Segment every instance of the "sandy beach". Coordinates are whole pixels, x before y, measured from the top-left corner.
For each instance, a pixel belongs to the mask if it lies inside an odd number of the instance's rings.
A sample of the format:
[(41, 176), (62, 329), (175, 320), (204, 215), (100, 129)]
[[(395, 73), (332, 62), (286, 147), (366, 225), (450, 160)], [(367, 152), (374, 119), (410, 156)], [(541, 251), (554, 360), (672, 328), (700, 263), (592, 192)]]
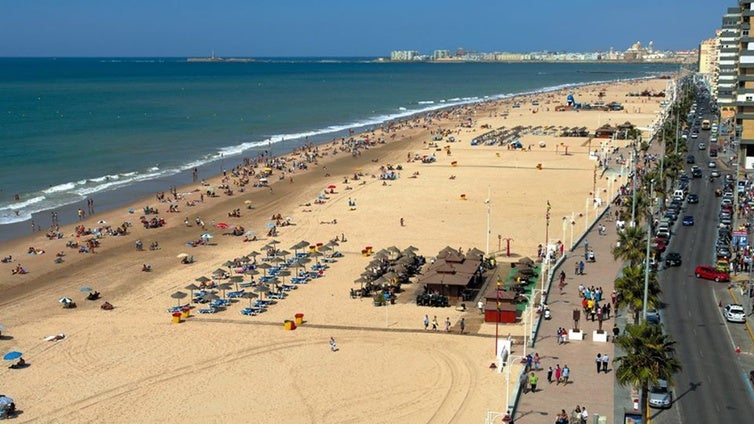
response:
[[(354, 155), (340, 149), (340, 139), (307, 152), (317, 158), (304, 170), (271, 173), (271, 187), (246, 187), (242, 194), (229, 178), (235, 194), (199, 197), (209, 187), (221, 187), (223, 175), (177, 188), (179, 212), (167, 213), (169, 205), (152, 197), (113, 211), (96, 214), (80, 222), (87, 229), (131, 222), (127, 235), (102, 237), (92, 254), (65, 246), (72, 241), (82, 243), (91, 236), (76, 237), (74, 224), (61, 227), (62, 238), (48, 239), (44, 231), (0, 245), (0, 257), (13, 256), (13, 262), (0, 264), (0, 321), (5, 327), (0, 349), (22, 351), (29, 366), (23, 369), (0, 369), (3, 392), (17, 401), (20, 422), (238, 422), (252, 419), (266, 423), (410, 422), (415, 423), (481, 422), (488, 410), (505, 411), (505, 378), (488, 367), (494, 360), (495, 324), (485, 323), (474, 306), (463, 312), (450, 308), (418, 307), (414, 302), (418, 284), (407, 285), (394, 306), (374, 307), (370, 299), (350, 299), (349, 292), (371, 258), (361, 254), (363, 249), (416, 246), (419, 254), (431, 259), (443, 247), (486, 250), (488, 210), (490, 222), (489, 250), (502, 263), (536, 255), (538, 245), (546, 241), (572, 243), (598, 211), (592, 205), (594, 187), (602, 200), (626, 181), (613, 157), (608, 173), (597, 172), (588, 151), (624, 147), (626, 141), (559, 136), (561, 127), (585, 127), (592, 133), (601, 125), (629, 122), (645, 130), (657, 119), (663, 97), (626, 97), (627, 92), (664, 91), (669, 80), (655, 79), (588, 86), (462, 107), (361, 135), (378, 142)], [(196, 314), (177, 325), (166, 309), (179, 303), (170, 295), (219, 268), (227, 261), (257, 251), (274, 239), (286, 251), (297, 242), (323, 243), (344, 236), (337, 249), (343, 254), (318, 278), (298, 287), (259, 316), (247, 317), (238, 313), (248, 302), (245, 298), (215, 314)], [(521, 150), (494, 145), (471, 145), (471, 140), (492, 129), (521, 127)], [(570, 92), (582, 103), (619, 102), (624, 111), (555, 111)], [(158, 209), (166, 225), (146, 230), (138, 220), (146, 206)], [(425, 331), (421, 320), (425, 314), (453, 324), (451, 333)], [(223, 234), (238, 225), (255, 232), (259, 240), (244, 242), (242, 237)], [(276, 237), (267, 237), (268, 225), (276, 213), (292, 225), (280, 226)], [(285, 331), (283, 322), (303, 312), (305, 323), (293, 331)], [(100, 301), (86, 301), (79, 288), (88, 286), (103, 293)], [(501, 334), (521, 337), (524, 325), (500, 325)], [(213, 234), (208, 246), (187, 246), (205, 233)], [(64, 310), (57, 299), (70, 296), (79, 307)], [(381, 167), (395, 169), (396, 179), (380, 179)], [(195, 263), (183, 264), (177, 257), (181, 252), (194, 257)], [(111, 312), (99, 309), (105, 299), (116, 307)], [(289, 154), (286, 163), (306, 160), (299, 154)], [(467, 334), (458, 334), (461, 317), (467, 321)], [(63, 333), (64, 340), (48, 341), (44, 337)], [(441, 141), (431, 142), (440, 129), (447, 132)], [(545, 220), (548, 201), (551, 206), (549, 232)], [(511, 239), (511, 258), (505, 256), (506, 239)], [(21, 266), (29, 273), (13, 276), (11, 271)], [(336, 339), (338, 351), (332, 353), (327, 341)], [(143, 252), (134, 248), (137, 239), (145, 245)], [(240, 209), (241, 217), (228, 217), (233, 209)], [(435, 156), (432, 164), (414, 159)], [(56, 252), (63, 252), (62, 263), (55, 263)], [(152, 272), (142, 272), (142, 265), (150, 264)], [(206, 230), (196, 224), (197, 217), (205, 223)], [(158, 251), (147, 248), (158, 241)], [(231, 229), (216, 228), (226, 222)]]

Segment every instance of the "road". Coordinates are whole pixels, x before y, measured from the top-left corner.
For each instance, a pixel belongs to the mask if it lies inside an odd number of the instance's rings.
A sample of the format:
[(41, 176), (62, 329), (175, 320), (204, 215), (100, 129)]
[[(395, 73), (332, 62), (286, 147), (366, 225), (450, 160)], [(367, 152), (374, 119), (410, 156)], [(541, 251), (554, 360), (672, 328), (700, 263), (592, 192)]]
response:
[(675, 376), (675, 402), (671, 408), (664, 411), (652, 410), (652, 419), (655, 424), (676, 423), (736, 423), (754, 421), (754, 394), (743, 373), (754, 368), (754, 358), (749, 354), (736, 355), (735, 346), (748, 340), (747, 347), (752, 344), (744, 325), (738, 324), (726, 324), (717, 302), (728, 303), (732, 302), (727, 283), (718, 283), (694, 278), (694, 267), (700, 264), (714, 264), (714, 246), (716, 239), (720, 198), (714, 197), (714, 189), (722, 186), (722, 177), (710, 183), (707, 152), (699, 151), (697, 145), (702, 141), (709, 145), (710, 131), (701, 131), (698, 139), (689, 139), (689, 152), (696, 155), (697, 163), (704, 171), (704, 178), (692, 179), (689, 192), (699, 194), (699, 204), (686, 205), (683, 214), (693, 215), (696, 222), (693, 227), (682, 227), (678, 219), (668, 251), (681, 252), (683, 266), (662, 270), (659, 275), (663, 303), (663, 323), (668, 334), (676, 341), (677, 356), (683, 367), (682, 372)]

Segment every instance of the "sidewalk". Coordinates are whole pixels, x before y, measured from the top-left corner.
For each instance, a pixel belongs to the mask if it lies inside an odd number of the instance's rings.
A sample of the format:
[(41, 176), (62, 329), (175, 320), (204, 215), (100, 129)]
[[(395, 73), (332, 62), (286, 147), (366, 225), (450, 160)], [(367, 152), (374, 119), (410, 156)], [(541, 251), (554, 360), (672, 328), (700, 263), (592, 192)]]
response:
[[(594, 225), (553, 273), (555, 277), (546, 301), (551, 311), (552, 320), (542, 320), (531, 352), (538, 352), (541, 358), (541, 370), (534, 372), (541, 378), (537, 393), (522, 394), (516, 407), (514, 419), (516, 423), (552, 423), (562, 408), (570, 415), (577, 405), (586, 406), (590, 417), (597, 415), (608, 417), (608, 422), (612, 422), (615, 408), (614, 393), (615, 380), (613, 373), (614, 346), (612, 342), (612, 329), (616, 317), (612, 311), (610, 318), (603, 321), (603, 329), (610, 335), (607, 343), (593, 341), (593, 331), (598, 329), (598, 322), (587, 321), (582, 309), (578, 288), (581, 283), (586, 287), (601, 287), (603, 292), (601, 305), (610, 301), (615, 279), (622, 267), (621, 263), (614, 260), (611, 251), (617, 240), (615, 222), (608, 222), (607, 218), (615, 212), (611, 206), (600, 220)], [(573, 340), (561, 345), (557, 344), (556, 330), (559, 326), (570, 330), (574, 327), (573, 310), (582, 311), (579, 326), (584, 335), (584, 341)], [(569, 383), (565, 386), (547, 382), (547, 367), (567, 366), (571, 369)], [(588, 247), (595, 251), (596, 263), (586, 263), (584, 275), (574, 275), (575, 264), (584, 259), (584, 244), (588, 241)], [(610, 355), (608, 373), (597, 373), (595, 359), (598, 353)], [(566, 274), (566, 285), (561, 295), (557, 286), (558, 276), (562, 269)], [(597, 228), (601, 222), (607, 229), (607, 235), (599, 236)]]

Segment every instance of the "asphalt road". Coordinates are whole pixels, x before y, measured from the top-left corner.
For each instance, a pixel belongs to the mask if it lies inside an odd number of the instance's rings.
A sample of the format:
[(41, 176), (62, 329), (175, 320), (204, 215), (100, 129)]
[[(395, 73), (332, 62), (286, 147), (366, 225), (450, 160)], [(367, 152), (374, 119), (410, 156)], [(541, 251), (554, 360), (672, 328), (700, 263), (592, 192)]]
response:
[(683, 368), (682, 372), (675, 376), (675, 402), (670, 409), (662, 411), (652, 410), (653, 423), (737, 423), (754, 421), (754, 394), (744, 375), (754, 364), (754, 359), (735, 354), (735, 340), (745, 340), (748, 335), (743, 325), (725, 323), (718, 300), (724, 304), (732, 301), (727, 289), (729, 284), (697, 279), (694, 275), (694, 268), (701, 264), (714, 264), (714, 246), (716, 239), (720, 199), (714, 196), (714, 189), (722, 186), (722, 177), (710, 183), (707, 152), (698, 151), (698, 142), (709, 143), (710, 131), (702, 131), (696, 140), (689, 138), (689, 152), (695, 154), (697, 163), (704, 171), (704, 178), (692, 179), (689, 192), (699, 194), (699, 204), (686, 205), (682, 215), (692, 214), (696, 221), (694, 227), (682, 227), (678, 219), (668, 250), (682, 253), (683, 266), (662, 270), (659, 275), (664, 305), (662, 313), (665, 330), (676, 342), (677, 356)]

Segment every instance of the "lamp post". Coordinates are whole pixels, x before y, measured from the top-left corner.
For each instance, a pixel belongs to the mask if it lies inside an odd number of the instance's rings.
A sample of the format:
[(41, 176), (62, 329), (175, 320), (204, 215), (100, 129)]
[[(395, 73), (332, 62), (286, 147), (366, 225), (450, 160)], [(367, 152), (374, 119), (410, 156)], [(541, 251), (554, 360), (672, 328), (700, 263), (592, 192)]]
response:
[[(633, 169), (632, 184), (632, 206), (631, 221), (630, 225), (633, 227), (635, 224), (636, 195), (637, 164), (638, 160), (637, 153), (637, 147), (634, 143), (633, 154), (633, 161), (632, 165)], [(639, 142), (641, 138), (639, 137), (637, 142)]]
[(484, 202), (487, 206), (487, 216), (486, 239), (486, 254), (489, 258), (490, 250), (490, 245), (491, 223), (491, 207), (490, 190), (488, 187), (488, 195)]
[(506, 405), (508, 411), (512, 411), (513, 408), (510, 401), (510, 376), (512, 365), (514, 362), (514, 360), (521, 361), (526, 358), (525, 356), (509, 355), (505, 364), (506, 378)]
[(562, 219), (562, 243), (566, 244), (565, 243), (566, 239), (566, 232), (568, 225), (568, 218), (564, 216)]
[(575, 213), (572, 212), (571, 220), (570, 237), (569, 249), (570, 251), (573, 247), (574, 239), (574, 229), (576, 224), (575, 217)]
[[(651, 217), (647, 217), (647, 233), (646, 238), (647, 238), (645, 259), (644, 282), (643, 304), (642, 315), (642, 321), (646, 323), (647, 315), (648, 289), (649, 279), (650, 244), (651, 238)], [(650, 215), (653, 215), (654, 197), (653, 198), (655, 180), (652, 178), (650, 185)]]

